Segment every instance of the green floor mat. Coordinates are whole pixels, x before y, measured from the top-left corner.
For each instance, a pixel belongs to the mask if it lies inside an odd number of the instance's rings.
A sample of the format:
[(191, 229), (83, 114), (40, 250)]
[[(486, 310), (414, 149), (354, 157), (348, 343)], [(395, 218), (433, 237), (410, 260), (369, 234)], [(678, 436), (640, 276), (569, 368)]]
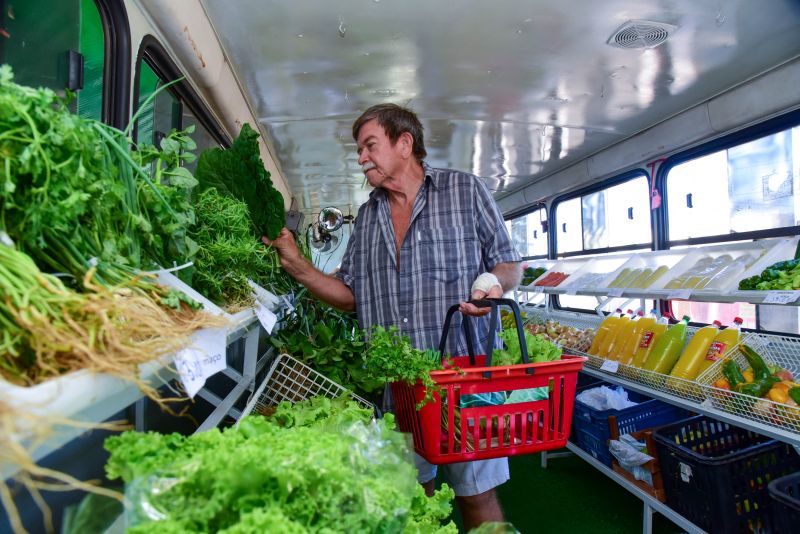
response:
[[(575, 455), (548, 460), (548, 469), (541, 469), (540, 454), (510, 457), (511, 480), (498, 488), (498, 494), (507, 520), (523, 534), (576, 533), (637, 534), (642, 533), (643, 511), (643, 502)], [(653, 534), (671, 534), (682, 532), (681, 528), (659, 514), (654, 514)], [(460, 519), (456, 510), (452, 516), (461, 529)]]

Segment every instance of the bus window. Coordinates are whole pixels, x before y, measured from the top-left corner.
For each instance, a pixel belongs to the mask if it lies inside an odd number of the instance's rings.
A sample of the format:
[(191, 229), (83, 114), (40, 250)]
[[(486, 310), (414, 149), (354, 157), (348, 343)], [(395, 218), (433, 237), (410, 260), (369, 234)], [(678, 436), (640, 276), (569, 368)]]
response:
[[(65, 0), (57, 2), (42, 0), (28, 0), (24, 2), (12, 2), (0, 0), (0, 27), (5, 32), (0, 38), (0, 64), (9, 64), (13, 69), (16, 83), (29, 86), (49, 88), (66, 97), (68, 89), (76, 95), (70, 102), (70, 110), (86, 117), (101, 119), (103, 91), (103, 72), (105, 48), (103, 25), (94, 0)], [(70, 70), (79, 75), (70, 77)], [(82, 76), (79, 65), (83, 61)]]
[[(629, 179), (600, 190), (596, 190), (556, 203), (554, 210), (557, 257), (573, 257), (623, 249), (632, 253), (652, 250), (652, 239), (648, 179), (643, 173), (637, 173)], [(593, 297), (570, 295), (559, 295), (558, 300), (559, 307), (583, 310), (594, 310), (598, 305), (597, 299)], [(612, 299), (601, 309), (612, 312), (628, 299)], [(649, 310), (654, 306), (654, 300), (647, 300), (643, 306)], [(639, 302), (628, 305), (634, 308), (641, 306)]]
[[(695, 238), (702, 244), (714, 241), (729, 242), (745, 232), (751, 238), (794, 234), (800, 221), (800, 208), (797, 182), (794, 178), (800, 174), (800, 126), (795, 125), (776, 132), (710, 152), (703, 152), (697, 157), (666, 167), (664, 185), (666, 189), (668, 246), (673, 247), (692, 243)], [(745, 328), (795, 334), (800, 333), (800, 312), (797, 307), (777, 306), (758, 306), (747, 303), (720, 303), (671, 301), (670, 305), (674, 316), (689, 315), (694, 323), (710, 323), (718, 319), (724, 324), (731, 324), (734, 317), (741, 316)]]
[(530, 259), (545, 258), (548, 253), (548, 237), (546, 211), (543, 207), (528, 214), (506, 221), (506, 226), (516, 247), (523, 259)]
[(557, 254), (582, 251), (582, 229), (581, 198), (575, 198), (558, 204), (555, 210), (556, 215), (557, 227), (555, 230), (556, 238)]
[(800, 170), (800, 126), (789, 129), (678, 164), (669, 169), (666, 179), (669, 219), (668, 228), (670, 241), (795, 226), (800, 224), (800, 207), (797, 200), (798, 184), (794, 179)]
[(159, 91), (154, 100), (147, 102), (163, 83), (150, 65), (146, 61), (140, 62), (137, 110), (143, 108), (137, 121), (136, 130), (136, 143), (157, 145), (161, 138), (173, 129), (181, 129), (182, 122), (180, 101), (168, 90)]

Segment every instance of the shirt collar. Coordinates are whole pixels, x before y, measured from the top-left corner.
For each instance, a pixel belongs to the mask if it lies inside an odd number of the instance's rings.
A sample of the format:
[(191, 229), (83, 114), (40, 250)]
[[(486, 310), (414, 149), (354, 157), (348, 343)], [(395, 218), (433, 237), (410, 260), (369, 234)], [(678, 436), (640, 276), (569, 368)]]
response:
[[(423, 168), (424, 176), (424, 180), (423, 184), (428, 181), (432, 184), (435, 189), (440, 189), (441, 173), (434, 169), (427, 162), (423, 161), (421, 163)], [(386, 198), (386, 192), (381, 188), (373, 189), (369, 196), (377, 200)]]

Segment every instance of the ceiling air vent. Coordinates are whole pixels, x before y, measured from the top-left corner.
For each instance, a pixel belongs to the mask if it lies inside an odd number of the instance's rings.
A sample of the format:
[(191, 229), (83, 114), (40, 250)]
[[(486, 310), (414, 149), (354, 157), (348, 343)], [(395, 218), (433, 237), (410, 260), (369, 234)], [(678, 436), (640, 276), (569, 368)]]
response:
[(611, 36), (606, 43), (612, 46), (627, 49), (645, 49), (657, 47), (664, 42), (678, 27), (670, 24), (641, 20), (630, 20), (621, 25)]

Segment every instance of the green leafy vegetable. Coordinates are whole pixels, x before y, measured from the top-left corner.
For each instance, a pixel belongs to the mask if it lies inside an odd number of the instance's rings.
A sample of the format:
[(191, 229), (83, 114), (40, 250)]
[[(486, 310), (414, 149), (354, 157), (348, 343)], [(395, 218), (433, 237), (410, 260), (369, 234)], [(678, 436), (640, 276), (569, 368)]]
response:
[(429, 500), (416, 480), (416, 473), (404, 435), (394, 432), (392, 419), (370, 421), (371, 413), (345, 399), (312, 399), (296, 405), (282, 404), (273, 417), (247, 416), (237, 428), (210, 431), (189, 436), (129, 432), (105, 440), (111, 454), (106, 469), (110, 478), (122, 478), (126, 483), (126, 495), (132, 504), (133, 532), (200, 532), (417, 533), (456, 534), (454, 523), (442, 524), (451, 511), (452, 490), (445, 487)]
[[(560, 348), (541, 335), (534, 335), (524, 329), (527, 350), (530, 363), (553, 361), (560, 358), (562, 352)], [(505, 329), (499, 334), (507, 349), (502, 350), (494, 350), (492, 358), (492, 366), (522, 364), (522, 359), (518, 335), (516, 328)]]
[(285, 222), (283, 197), (274, 187), (270, 179), (270, 174), (264, 167), (259, 155), (258, 134), (245, 122), (238, 138), (229, 149), (217, 148), (206, 150), (200, 156), (195, 174), (200, 183), (198, 193), (212, 187), (216, 188), (218, 192), (246, 203), (256, 231), (272, 239), (276, 238)]

